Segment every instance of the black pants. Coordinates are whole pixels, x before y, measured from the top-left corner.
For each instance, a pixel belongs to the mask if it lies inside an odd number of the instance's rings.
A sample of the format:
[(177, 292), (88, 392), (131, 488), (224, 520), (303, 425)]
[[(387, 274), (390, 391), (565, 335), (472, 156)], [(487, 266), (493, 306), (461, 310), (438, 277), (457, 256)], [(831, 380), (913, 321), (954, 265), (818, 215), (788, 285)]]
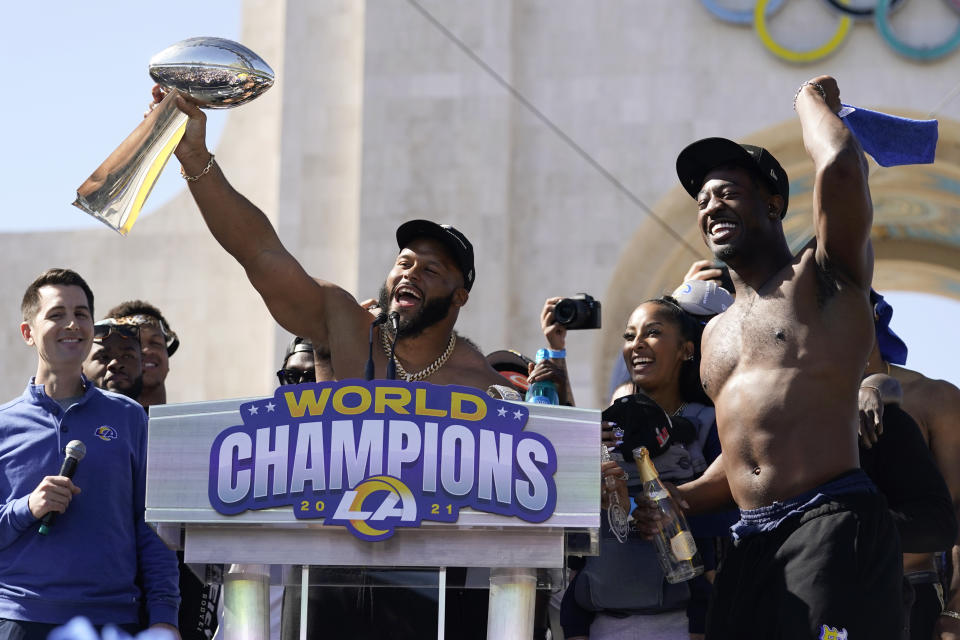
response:
[[(180, 573), (179, 584), (181, 599), (178, 616), (178, 625), (182, 640), (211, 640), (217, 629), (217, 610), (222, 591), (223, 574), (221, 565), (207, 565), (206, 581), (201, 581), (183, 561), (183, 550), (177, 552)], [(144, 610), (140, 619), (144, 620), (146, 615)]]
[(773, 530), (748, 536), (736, 542), (721, 567), (714, 586), (714, 596), (708, 616), (706, 634), (709, 640), (756, 640), (821, 638), (825, 640), (864, 639), (883, 640), (899, 638), (902, 630), (902, 562), (898, 535), (883, 498), (880, 494), (863, 492), (845, 495), (787, 519)]
[(933, 636), (933, 631), (944, 605), (942, 588), (935, 571), (917, 573), (905, 576), (905, 581), (909, 583), (904, 585), (905, 589), (910, 588), (913, 596), (911, 606), (909, 610), (909, 636), (911, 640), (930, 640)]
[[(55, 629), (63, 625), (5, 619), (0, 619), (0, 640), (47, 640), (48, 635)], [(142, 629), (138, 623), (114, 625), (132, 636), (137, 634)], [(99, 633), (102, 629), (103, 625), (95, 627)]]

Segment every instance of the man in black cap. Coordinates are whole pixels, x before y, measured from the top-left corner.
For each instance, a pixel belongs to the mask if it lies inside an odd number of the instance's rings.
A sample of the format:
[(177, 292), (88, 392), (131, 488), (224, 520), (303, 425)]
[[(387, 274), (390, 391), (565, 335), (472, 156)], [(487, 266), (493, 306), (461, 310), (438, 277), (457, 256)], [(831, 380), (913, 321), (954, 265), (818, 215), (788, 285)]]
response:
[[(296, 259), (284, 247), (264, 214), (230, 185), (205, 145), (205, 115), (194, 103), (178, 97), (178, 106), (189, 118), (185, 133), (176, 150), (191, 192), (213, 236), (242, 265), (276, 321), (293, 334), (310, 339), (313, 344), (329, 346), (332, 371), (337, 379), (364, 378), (368, 346), (368, 329), (375, 318), (346, 291), (332, 283), (310, 277)], [(409, 380), (426, 380), (436, 384), (456, 384), (485, 389), (492, 384), (502, 384), (502, 378), (488, 365), (482, 353), (457, 338), (453, 330), (460, 308), (466, 304), (475, 276), (472, 245), (458, 229), (424, 220), (414, 220), (401, 225), (396, 234), (400, 252), (384, 283), (381, 299), (381, 310), (398, 315), (399, 332), (396, 336), (391, 321), (375, 330), (374, 338), (382, 348), (374, 350), (375, 377), (383, 378), (392, 344), (396, 338), (397, 377)], [(155, 86), (155, 99), (163, 96), (160, 88)]]
[(707, 629), (707, 638), (892, 638), (900, 627), (900, 562), (898, 537), (882, 497), (858, 467), (858, 384), (873, 343), (872, 315), (868, 300), (873, 264), (870, 234), (872, 207), (867, 181), (867, 165), (860, 145), (836, 114), (841, 108), (836, 80), (823, 75), (801, 85), (795, 99), (805, 146), (815, 166), (813, 192), (814, 240), (794, 256), (787, 245), (781, 221), (787, 209), (790, 185), (785, 171), (767, 150), (718, 138), (697, 141), (683, 150), (676, 161), (679, 180), (698, 204), (698, 224), (705, 243), (730, 269), (736, 291), (736, 303), (709, 323), (703, 337), (702, 381), (714, 402), (723, 453), (701, 478), (678, 488), (679, 495), (696, 511), (735, 500), (743, 518), (732, 528), (736, 542), (717, 577), (715, 598)]

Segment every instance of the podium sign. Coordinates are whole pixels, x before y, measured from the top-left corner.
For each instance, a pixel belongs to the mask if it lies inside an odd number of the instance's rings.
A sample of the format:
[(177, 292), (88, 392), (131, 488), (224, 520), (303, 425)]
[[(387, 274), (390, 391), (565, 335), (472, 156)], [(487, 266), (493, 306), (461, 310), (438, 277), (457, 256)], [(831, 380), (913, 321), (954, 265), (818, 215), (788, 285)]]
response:
[(599, 527), (599, 411), (494, 400), (472, 388), (391, 381), (345, 381), (280, 387), (271, 398), (151, 406), (147, 466), (146, 521), (156, 524), (169, 543), (179, 544), (181, 530), (185, 531), (184, 554), (187, 563), (311, 564), (332, 566), (431, 567), (449, 566), (550, 568), (564, 566), (564, 530), (596, 531)]

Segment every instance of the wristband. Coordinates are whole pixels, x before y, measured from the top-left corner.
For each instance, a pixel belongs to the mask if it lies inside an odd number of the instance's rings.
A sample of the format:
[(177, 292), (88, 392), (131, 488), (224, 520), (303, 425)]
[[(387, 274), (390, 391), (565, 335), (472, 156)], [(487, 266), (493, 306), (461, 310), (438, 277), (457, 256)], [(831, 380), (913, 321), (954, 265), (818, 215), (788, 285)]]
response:
[(879, 388), (875, 386), (867, 385), (862, 385), (858, 388), (861, 389), (871, 389), (875, 391), (879, 394), (882, 395), (882, 394)]
[(960, 620), (960, 613), (950, 610), (944, 609), (940, 614), (940, 616), (950, 617), (955, 619)]
[(557, 350), (553, 350), (549, 348), (546, 349), (547, 354), (550, 359), (566, 359), (566, 350), (564, 349)]

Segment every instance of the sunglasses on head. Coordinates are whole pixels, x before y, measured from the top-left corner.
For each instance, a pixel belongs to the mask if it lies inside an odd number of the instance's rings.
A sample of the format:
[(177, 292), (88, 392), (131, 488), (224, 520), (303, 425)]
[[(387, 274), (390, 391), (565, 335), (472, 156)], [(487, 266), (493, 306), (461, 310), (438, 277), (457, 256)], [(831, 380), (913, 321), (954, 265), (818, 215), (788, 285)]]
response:
[(136, 327), (147, 326), (155, 328), (160, 331), (165, 341), (168, 356), (172, 356), (179, 346), (179, 341), (176, 333), (169, 329), (161, 319), (145, 314), (138, 314), (127, 316), (115, 320), (119, 323), (138, 326)]
[(101, 342), (112, 334), (116, 334), (124, 338), (134, 339), (139, 341), (139, 327), (135, 325), (119, 323), (112, 319), (107, 319), (95, 323), (93, 341), (96, 342)]
[(315, 370), (310, 370), (288, 369), (284, 368), (277, 371), (276, 374), (281, 385), (299, 384), (307, 382), (316, 382)]

